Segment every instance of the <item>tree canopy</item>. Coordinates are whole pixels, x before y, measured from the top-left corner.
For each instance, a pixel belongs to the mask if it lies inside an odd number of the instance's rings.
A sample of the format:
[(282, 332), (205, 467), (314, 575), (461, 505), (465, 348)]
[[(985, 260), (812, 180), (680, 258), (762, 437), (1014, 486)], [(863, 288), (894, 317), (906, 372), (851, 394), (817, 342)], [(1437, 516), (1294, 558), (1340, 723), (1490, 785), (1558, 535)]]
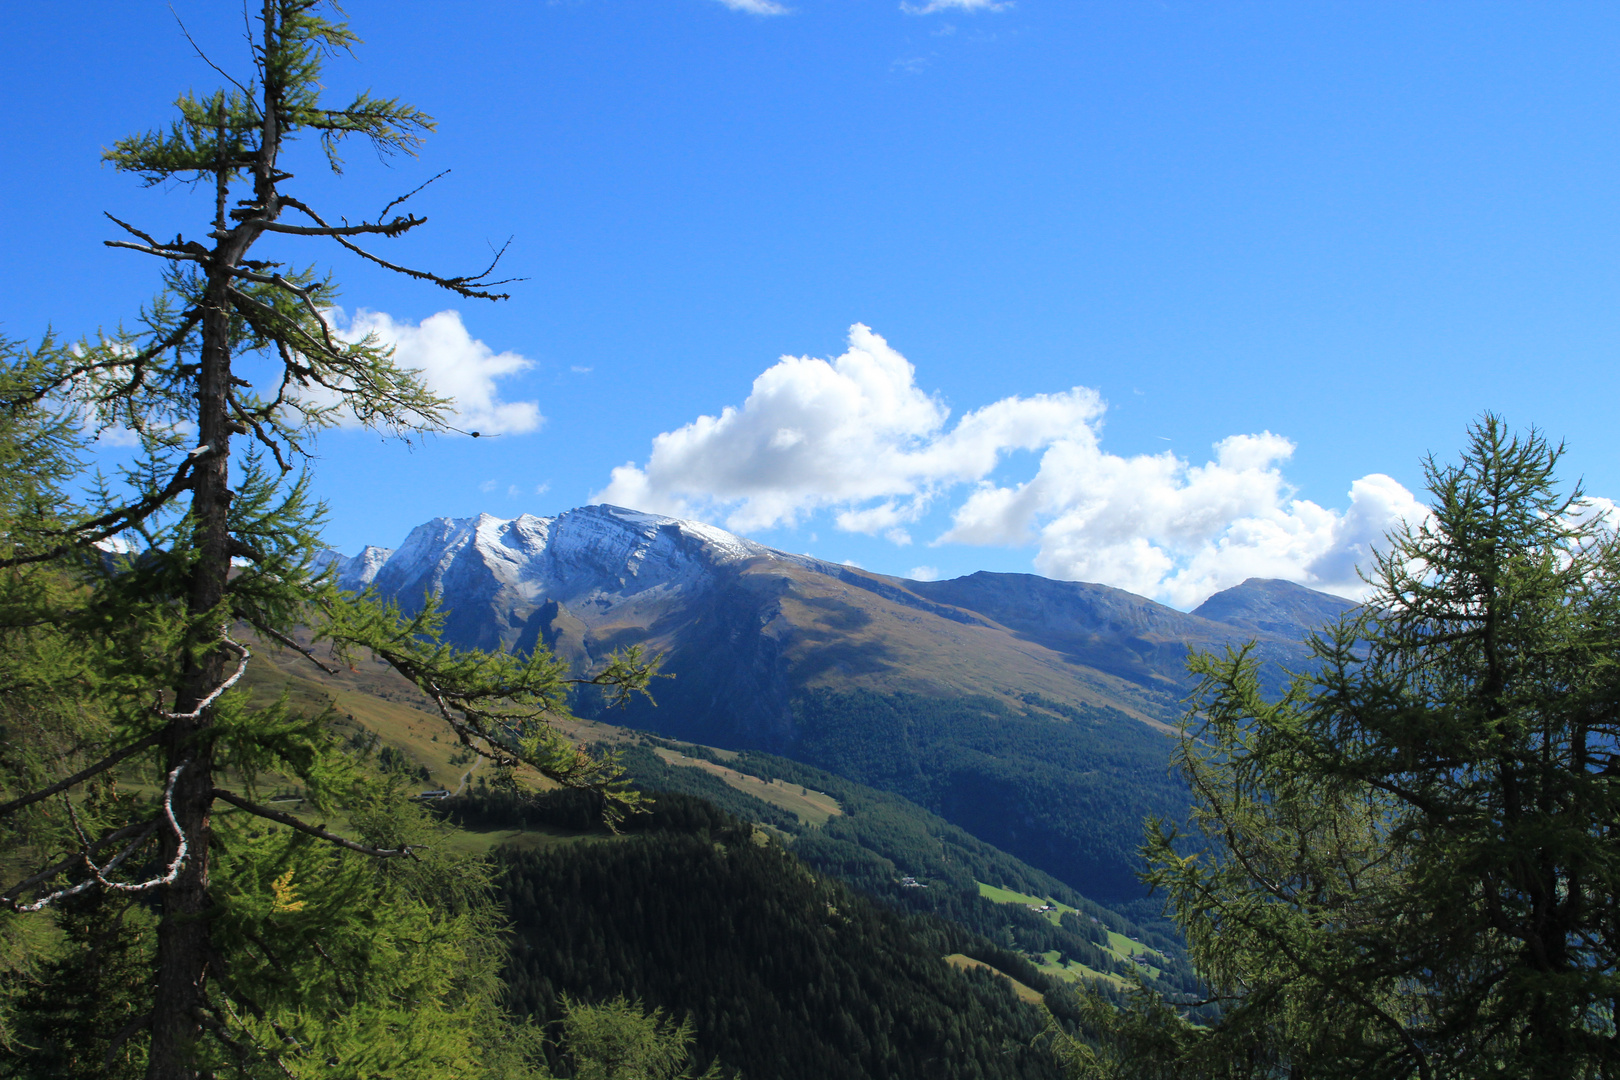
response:
[(1472, 427), (1458, 463), (1426, 462), (1432, 514), (1395, 532), (1373, 566), (1367, 604), (1313, 642), (1320, 671), (1298, 678), (1282, 700), (1265, 700), (1247, 651), (1193, 661), (1203, 679), (1186, 721), (1177, 759), (1197, 798), (1189, 829), (1161, 822), (1149, 830), (1147, 880), (1166, 894), (1201, 973), (1224, 1011), (1218, 1024), (1195, 1027), (1177, 1004), (1143, 994), (1133, 1011), (1091, 1010), (1095, 1045), (1063, 1045), (1078, 1074), (1131, 1076), (1598, 1077), (1620, 1070), (1616, 1004), (1620, 988), (1620, 845), (1620, 692), (1620, 548), (1602, 506), (1556, 478), (1562, 450), (1535, 430), (1518, 436), (1489, 414)]

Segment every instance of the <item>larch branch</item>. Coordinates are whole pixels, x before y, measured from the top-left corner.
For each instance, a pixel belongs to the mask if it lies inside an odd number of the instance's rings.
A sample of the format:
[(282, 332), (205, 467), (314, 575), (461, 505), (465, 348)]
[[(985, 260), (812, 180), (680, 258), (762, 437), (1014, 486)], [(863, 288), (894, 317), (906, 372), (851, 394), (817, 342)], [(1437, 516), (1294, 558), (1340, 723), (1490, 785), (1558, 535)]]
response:
[(131, 756), (157, 744), (162, 734), (161, 730), (149, 734), (96, 763), (48, 787), (0, 805), (0, 816), (4, 816), (72, 787), (116, 765)]
[(367, 846), (337, 835), (319, 827), (310, 825), (295, 816), (254, 803), (235, 793), (222, 788), (214, 788), (211, 792), (212, 796), (250, 813), (281, 824), (349, 850), (370, 856), (382, 858), (411, 856), (413, 852), (408, 844), (394, 849), (383, 849)]

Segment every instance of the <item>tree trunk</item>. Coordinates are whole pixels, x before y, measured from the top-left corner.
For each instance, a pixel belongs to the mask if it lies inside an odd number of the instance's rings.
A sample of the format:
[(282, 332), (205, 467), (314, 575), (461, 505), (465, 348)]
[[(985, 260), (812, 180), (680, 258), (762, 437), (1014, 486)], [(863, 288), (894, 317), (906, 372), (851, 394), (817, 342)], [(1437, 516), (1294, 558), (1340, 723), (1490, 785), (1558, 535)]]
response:
[[(167, 769), (186, 763), (174, 789), (173, 813), (189, 844), (188, 859), (176, 880), (164, 890), (162, 918), (158, 930), (157, 989), (152, 1016), (147, 1080), (199, 1080), (212, 1072), (200, 1069), (194, 1054), (200, 1036), (210, 951), (209, 887), (210, 821), (213, 781), (212, 708), (192, 720), (171, 721), (167, 742)], [(192, 509), (198, 558), (193, 568), (187, 604), (195, 646), (216, 641), (228, 614), (220, 610), (230, 567), (228, 393), (231, 361), (225, 275), (216, 272), (209, 285), (202, 331), (198, 393), (199, 445), (212, 447), (194, 467)], [(208, 649), (200, 661), (187, 661), (175, 707), (178, 714), (192, 713), (224, 680), (230, 660), (221, 648)], [(177, 839), (165, 829), (164, 866), (176, 856)]]

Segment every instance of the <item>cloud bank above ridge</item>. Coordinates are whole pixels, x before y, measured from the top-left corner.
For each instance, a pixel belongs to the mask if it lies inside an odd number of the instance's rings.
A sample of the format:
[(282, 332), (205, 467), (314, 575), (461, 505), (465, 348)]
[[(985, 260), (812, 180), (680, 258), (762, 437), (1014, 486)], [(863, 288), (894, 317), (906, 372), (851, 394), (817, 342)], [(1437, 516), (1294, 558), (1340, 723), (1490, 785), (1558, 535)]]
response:
[[(837, 528), (911, 544), (914, 525), (934, 506), (949, 506), (952, 524), (932, 544), (1035, 545), (1034, 568), (1049, 577), (1102, 582), (1185, 607), (1250, 576), (1279, 577), (1351, 597), (1362, 588), (1355, 571), (1389, 528), (1427, 513), (1410, 492), (1388, 476), (1374, 473), (1351, 482), (1346, 509), (1331, 509), (1297, 498), (1281, 472), (1296, 444), (1272, 432), (1232, 435), (1216, 444), (1212, 459), (1199, 465), (1166, 453), (1123, 457), (1100, 445), (1105, 404), (1096, 390), (1080, 386), (1054, 393), (1007, 397), (950, 420), (950, 409), (917, 386), (914, 366), (868, 326), (854, 325), (844, 354), (832, 359), (785, 356), (757, 377), (745, 402), (656, 436), (646, 463), (620, 465), (593, 499), (668, 514), (718, 519), (739, 532), (798, 524), (817, 513), (830, 513)], [(1015, 450), (1041, 453), (1033, 476), (1018, 482), (993, 477)]]

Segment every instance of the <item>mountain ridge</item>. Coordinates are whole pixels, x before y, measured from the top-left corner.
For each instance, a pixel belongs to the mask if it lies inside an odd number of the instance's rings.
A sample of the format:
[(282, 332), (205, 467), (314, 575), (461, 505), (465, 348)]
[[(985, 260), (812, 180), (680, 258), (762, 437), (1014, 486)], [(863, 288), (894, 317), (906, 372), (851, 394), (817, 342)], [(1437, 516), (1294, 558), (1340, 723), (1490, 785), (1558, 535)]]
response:
[[(459, 645), (527, 651), (543, 645), (581, 672), (597, 667), (614, 651), (634, 644), (665, 657), (655, 703), (636, 702), (616, 722), (694, 743), (781, 754), (902, 795), (1093, 896), (1123, 895), (1133, 890), (1137, 822), (1150, 813), (1178, 819), (1186, 812), (1186, 792), (1167, 773), (1169, 740), (1193, 683), (1186, 671), (1187, 654), (1250, 642), (1268, 692), (1278, 692), (1311, 657), (1302, 640), (1317, 624), (1352, 604), (1289, 583), (1255, 579), (1216, 595), (1191, 614), (1109, 586), (986, 571), (946, 581), (920, 582), (783, 552), (700, 523), (598, 504), (546, 517), (435, 519), (418, 526), (397, 549), (369, 548), (353, 558), (330, 560), (341, 587), (372, 587), (410, 612), (437, 594), (446, 609), (445, 638)], [(603, 704), (586, 690), (573, 706), (582, 716), (600, 715)]]
[[(1230, 640), (1233, 630), (1252, 632), (1262, 647), (1272, 638), (1295, 645), (1311, 630), (1355, 606), (1351, 601), (1279, 579), (1253, 578), (1215, 594), (1188, 613), (1114, 587), (1021, 574), (983, 571), (939, 582), (905, 579), (775, 549), (703, 523), (597, 503), (544, 518), (528, 514), (505, 520), (486, 513), (467, 518), (437, 517), (416, 527), (397, 549), (369, 546), (353, 558), (327, 552), (320, 562), (333, 565), (339, 586), (357, 591), (369, 586), (411, 610), (429, 593), (440, 596), (449, 612), (445, 636), (466, 646), (531, 648), (546, 637), (567, 638), (566, 627), (552, 626), (563, 610), (588, 632), (636, 624), (636, 614), (680, 591), (700, 592), (715, 585), (718, 571), (762, 570), (801, 570), (961, 625), (1005, 629), (1016, 637), (1067, 655), (1078, 664), (1148, 679), (1180, 663), (1182, 656), (1152, 657), (1167, 644)], [(1134, 643), (1142, 663), (1089, 664), (1102, 641)]]

